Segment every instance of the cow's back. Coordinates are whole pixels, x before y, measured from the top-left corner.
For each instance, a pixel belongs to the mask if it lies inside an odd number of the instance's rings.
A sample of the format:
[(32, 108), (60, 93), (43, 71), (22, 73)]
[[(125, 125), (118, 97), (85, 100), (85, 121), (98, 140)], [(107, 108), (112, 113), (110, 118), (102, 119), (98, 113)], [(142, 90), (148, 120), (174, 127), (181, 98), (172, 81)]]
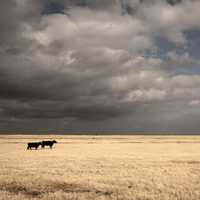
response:
[(51, 141), (42, 141), (42, 144), (45, 145), (51, 145), (55, 142)]

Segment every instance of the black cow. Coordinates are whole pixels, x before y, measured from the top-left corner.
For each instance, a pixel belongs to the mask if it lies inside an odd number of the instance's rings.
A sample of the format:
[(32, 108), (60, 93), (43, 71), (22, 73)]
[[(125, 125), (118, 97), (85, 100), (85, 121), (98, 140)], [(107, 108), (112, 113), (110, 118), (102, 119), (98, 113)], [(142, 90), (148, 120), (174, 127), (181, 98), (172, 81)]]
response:
[(42, 143), (40, 142), (32, 142), (27, 144), (27, 149), (30, 149), (35, 148), (36, 151), (37, 149), (41, 144), (42, 146)]
[(44, 141), (40, 142), (43, 144), (41, 144), (43, 149), (44, 148), (46, 147), (44, 146), (50, 146), (48, 147), (52, 148), (53, 144), (58, 142), (55, 140), (51, 140), (53, 141)]

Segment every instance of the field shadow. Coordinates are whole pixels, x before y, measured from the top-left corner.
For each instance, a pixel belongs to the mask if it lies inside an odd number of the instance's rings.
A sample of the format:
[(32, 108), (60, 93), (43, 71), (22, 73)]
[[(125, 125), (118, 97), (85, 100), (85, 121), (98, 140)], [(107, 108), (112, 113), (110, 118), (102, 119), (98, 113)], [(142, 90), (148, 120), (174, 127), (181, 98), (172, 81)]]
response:
[(173, 160), (170, 162), (174, 163), (179, 164), (200, 164), (200, 161), (194, 160)]
[(13, 183), (15, 182), (11, 183), (1, 183), (0, 186), (0, 190), (3, 191), (4, 191), (15, 194), (22, 194), (27, 196), (36, 197), (41, 195), (42, 194), (41, 191), (35, 190), (37, 189), (26, 187), (28, 186), (21, 185), (17, 183)]
[(5, 191), (11, 193), (15, 195), (20, 194), (24, 195), (28, 197), (39, 198), (46, 194), (47, 193), (54, 193), (58, 191), (61, 191), (65, 193), (94, 193), (97, 195), (102, 195), (106, 196), (108, 195), (112, 195), (113, 192), (111, 191), (98, 189), (94, 187), (81, 185), (82, 184), (78, 184), (63, 182), (51, 182), (47, 184), (46, 185), (43, 181), (40, 185), (31, 186), (33, 185), (26, 185), (22, 183), (14, 182), (10, 182), (6, 183), (0, 183), (0, 191)]

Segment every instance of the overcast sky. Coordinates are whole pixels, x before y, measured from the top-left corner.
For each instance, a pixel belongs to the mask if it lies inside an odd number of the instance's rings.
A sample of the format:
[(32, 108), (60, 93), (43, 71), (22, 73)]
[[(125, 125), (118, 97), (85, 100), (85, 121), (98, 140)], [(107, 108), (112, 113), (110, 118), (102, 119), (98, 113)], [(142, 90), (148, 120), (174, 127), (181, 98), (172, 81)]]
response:
[(0, 133), (7, 133), (62, 133), (72, 131), (92, 131), (96, 132), (107, 131), (159, 132), (200, 133), (200, 61), (199, 57), (200, 51), (200, 0), (194, 0), (2, 0), (0, 6)]

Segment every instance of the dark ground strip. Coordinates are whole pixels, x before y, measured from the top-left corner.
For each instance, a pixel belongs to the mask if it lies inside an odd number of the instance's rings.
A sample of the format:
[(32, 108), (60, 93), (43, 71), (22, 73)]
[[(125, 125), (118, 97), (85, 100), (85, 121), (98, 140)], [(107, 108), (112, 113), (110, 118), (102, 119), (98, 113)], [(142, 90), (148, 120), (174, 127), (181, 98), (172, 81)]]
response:
[(85, 187), (81, 185), (77, 184), (68, 183), (64, 182), (53, 182), (50, 184), (38, 186), (35, 187), (37, 188), (28, 187), (16, 182), (12, 182), (8, 183), (0, 183), (0, 190), (2, 191), (6, 191), (10, 193), (17, 194), (21, 193), (21, 194), (32, 197), (41, 197), (43, 194), (48, 193), (53, 193), (57, 191), (62, 191), (66, 193), (95, 193), (99, 195), (110, 195), (114, 192), (110, 191), (105, 191), (94, 188)]

